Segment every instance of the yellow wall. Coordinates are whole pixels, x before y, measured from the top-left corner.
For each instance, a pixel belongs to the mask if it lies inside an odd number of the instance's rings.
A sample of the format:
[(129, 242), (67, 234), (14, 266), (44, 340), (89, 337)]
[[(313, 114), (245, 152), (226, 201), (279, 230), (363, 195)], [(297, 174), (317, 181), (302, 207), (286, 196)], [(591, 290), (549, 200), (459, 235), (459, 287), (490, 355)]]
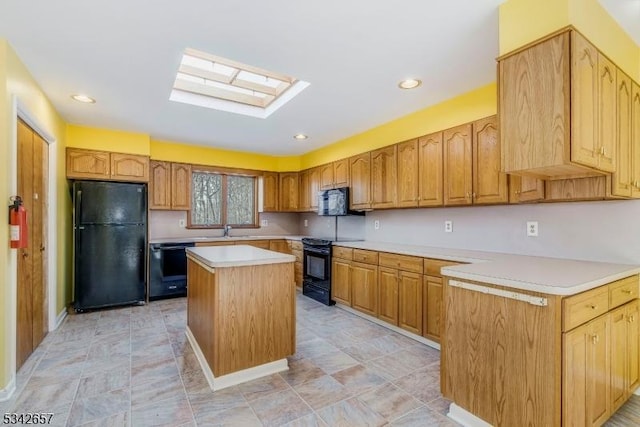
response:
[(598, 0), (508, 0), (499, 7), (499, 22), (500, 56), (507, 53), (566, 26), (572, 25), (587, 37), (597, 48), (603, 52), (619, 67), (637, 81), (640, 81), (640, 49), (600, 4)]
[[(57, 214), (57, 248), (50, 248), (56, 255), (57, 275), (56, 280), (58, 299), (58, 306), (56, 314), (63, 309), (66, 301), (65, 296), (69, 286), (70, 270), (71, 233), (70, 228), (70, 201), (64, 173), (65, 125), (57, 113), (23, 64), (5, 40), (0, 40), (0, 157), (4, 162), (0, 179), (0, 199), (7, 205), (9, 196), (15, 193), (15, 166), (12, 161), (14, 140), (14, 113), (12, 105), (12, 95), (17, 95), (22, 105), (40, 126), (52, 135), (56, 141), (54, 147), (58, 157), (58, 178), (56, 182)], [(2, 308), (0, 315), (0, 388), (4, 388), (11, 379), (12, 365), (15, 355), (13, 343), (15, 339), (15, 293), (13, 289), (16, 265), (16, 251), (8, 249), (8, 226), (6, 221), (0, 221), (0, 279), (3, 285), (0, 289), (0, 297)]]
[(304, 169), (364, 152), (445, 129), (491, 115), (496, 114), (497, 108), (497, 85), (493, 83), (435, 105), (416, 112), (321, 148), (303, 155), (301, 161), (301, 168)]
[(69, 147), (108, 151), (144, 155), (150, 155), (150, 138), (146, 134), (96, 128), (74, 125), (67, 125), (67, 146)]

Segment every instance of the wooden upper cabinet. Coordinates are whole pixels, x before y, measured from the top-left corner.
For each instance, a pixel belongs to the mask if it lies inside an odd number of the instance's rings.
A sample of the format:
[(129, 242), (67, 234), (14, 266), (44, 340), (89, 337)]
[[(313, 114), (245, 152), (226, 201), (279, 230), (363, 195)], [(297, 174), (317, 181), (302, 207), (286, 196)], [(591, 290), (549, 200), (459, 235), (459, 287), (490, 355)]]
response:
[(66, 170), (67, 178), (84, 179), (102, 179), (106, 180), (110, 179), (111, 173), (111, 168), (110, 153), (99, 151), (71, 148), (67, 148), (66, 153)]
[(500, 135), (503, 153), (503, 167), (505, 172), (530, 175), (546, 179), (581, 178), (614, 172), (616, 168), (617, 125), (618, 121), (617, 104), (617, 68), (576, 30), (568, 30), (500, 59), (499, 64), (499, 95)]
[(329, 163), (323, 165), (319, 167), (320, 173), (320, 189), (324, 190), (326, 189), (330, 189), (334, 188), (334, 168), (333, 163)]
[(473, 123), (473, 204), (495, 204), (508, 202), (508, 188), (507, 175), (501, 171), (501, 157), (500, 142), (498, 137), (497, 120), (497, 116), (493, 116), (479, 120)]
[(418, 140), (415, 139), (398, 144), (397, 148), (398, 164), (397, 195), (397, 207), (418, 207), (419, 179), (419, 159)]
[(66, 156), (67, 178), (76, 179), (91, 179), (138, 182), (149, 182), (149, 160), (148, 156), (118, 153), (71, 148), (67, 148)]
[(172, 192), (171, 181), (171, 163), (162, 161), (152, 161), (150, 163), (149, 199), (149, 209), (158, 210), (167, 210), (171, 209), (171, 196)]
[(531, 202), (544, 200), (545, 196), (545, 184), (543, 180), (534, 177), (526, 176), (519, 177), (521, 176), (509, 175), (509, 203), (516, 203)]
[(299, 176), (298, 172), (287, 172), (279, 174), (279, 211), (287, 212), (296, 211), (298, 210), (299, 186), (298, 179), (299, 181)]
[(191, 179), (192, 169), (190, 164), (172, 163), (171, 166), (171, 208), (174, 210), (191, 210)]
[(147, 182), (149, 181), (149, 158), (146, 156), (116, 153), (110, 153), (111, 163), (111, 179), (116, 180)]
[(299, 192), (299, 203), (298, 210), (302, 212), (310, 211), (311, 200), (310, 193), (309, 170), (305, 170), (300, 172), (299, 173), (299, 182), (298, 186)]
[(263, 212), (278, 212), (278, 203), (279, 195), (278, 197), (279, 183), (279, 177), (277, 172), (263, 172)]
[(617, 125), (616, 167), (612, 177), (612, 194), (619, 196), (632, 197), (633, 182), (632, 157), (632, 92), (631, 79), (621, 71), (617, 69), (617, 114), (618, 118)]
[(334, 184), (336, 188), (345, 187), (349, 187), (349, 158), (338, 160), (333, 162), (334, 170)]
[(364, 209), (369, 209), (372, 207), (371, 194), (371, 157), (369, 152), (349, 158), (350, 196), (350, 207), (355, 210)]
[(309, 170), (309, 183), (310, 211), (317, 212), (318, 208), (318, 192), (320, 189), (320, 168), (317, 167)]
[(445, 131), (443, 132), (444, 154), (444, 205), (467, 205), (472, 204), (472, 187), (473, 183), (472, 176), (472, 124), (466, 124)]
[(397, 199), (397, 145), (386, 147), (371, 152), (371, 181), (372, 203), (372, 208), (391, 208), (396, 207)]
[(632, 86), (632, 117), (631, 121), (632, 125), (632, 159), (633, 157), (632, 166), (632, 182), (633, 180), (632, 196), (636, 198), (640, 197), (640, 85), (633, 83)]
[(443, 195), (443, 133), (439, 132), (419, 138), (418, 142), (419, 184), (419, 196), (418, 205), (422, 207), (429, 206), (442, 206), (444, 198)]

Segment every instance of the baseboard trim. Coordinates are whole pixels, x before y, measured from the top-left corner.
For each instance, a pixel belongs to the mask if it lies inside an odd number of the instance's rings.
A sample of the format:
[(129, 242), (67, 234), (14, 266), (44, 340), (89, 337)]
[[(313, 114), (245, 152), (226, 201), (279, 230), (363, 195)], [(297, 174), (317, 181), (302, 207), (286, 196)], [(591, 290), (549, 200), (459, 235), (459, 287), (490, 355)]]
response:
[(439, 344), (433, 341), (405, 330), (394, 325), (392, 325), (377, 318), (366, 314), (347, 306), (340, 303), (336, 303), (336, 307), (344, 310), (377, 324), (414, 340), (438, 350), (442, 349)]
[(55, 324), (53, 330), (57, 330), (62, 324), (64, 320), (67, 316), (67, 311), (65, 307), (56, 317), (56, 319)]
[(276, 373), (288, 370), (288, 362), (286, 358), (272, 362), (217, 377), (215, 377), (203, 353), (189, 327), (187, 326), (186, 331), (186, 335), (189, 342), (204, 373), (210, 388), (215, 391), (266, 376)]
[(492, 425), (488, 423), (471, 413), (462, 408), (454, 403), (451, 403), (449, 409), (447, 416), (455, 421), (465, 427), (492, 427)]
[(16, 390), (16, 378), (14, 374), (11, 379), (7, 385), (4, 388), (0, 389), (0, 402), (8, 400), (12, 397)]

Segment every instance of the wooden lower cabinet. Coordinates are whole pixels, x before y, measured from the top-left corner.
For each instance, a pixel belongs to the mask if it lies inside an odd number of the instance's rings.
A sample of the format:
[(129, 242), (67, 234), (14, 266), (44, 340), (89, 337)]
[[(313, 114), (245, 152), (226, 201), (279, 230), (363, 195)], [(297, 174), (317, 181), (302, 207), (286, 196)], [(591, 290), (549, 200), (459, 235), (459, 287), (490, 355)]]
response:
[(331, 275), (332, 287), (332, 299), (337, 302), (347, 305), (351, 305), (351, 262), (352, 261), (338, 258), (332, 258), (332, 265)]
[(398, 277), (398, 270), (386, 267), (378, 267), (378, 290), (379, 294), (378, 299), (378, 318), (386, 322), (398, 326), (398, 288), (399, 284)]
[(422, 278), (421, 274), (403, 271), (399, 271), (398, 290), (399, 299), (398, 300), (398, 326), (417, 335), (422, 335), (423, 329), (423, 291)]
[(442, 291), (443, 293), (442, 284), (443, 280), (442, 277), (430, 276), (425, 275), (423, 278), (423, 327), (422, 336), (439, 343), (441, 336), (442, 298), (443, 300)]
[(376, 316), (378, 308), (378, 266), (356, 262), (352, 262), (350, 271), (351, 287), (351, 306), (355, 309), (372, 316)]
[(640, 364), (639, 345), (640, 338), (638, 325), (639, 305), (637, 300), (610, 312), (611, 332), (611, 413), (619, 409), (640, 384), (639, 371)]
[(278, 252), (286, 254), (291, 254), (291, 250), (290, 250), (288, 242), (285, 240), (270, 240), (269, 243), (269, 250)]

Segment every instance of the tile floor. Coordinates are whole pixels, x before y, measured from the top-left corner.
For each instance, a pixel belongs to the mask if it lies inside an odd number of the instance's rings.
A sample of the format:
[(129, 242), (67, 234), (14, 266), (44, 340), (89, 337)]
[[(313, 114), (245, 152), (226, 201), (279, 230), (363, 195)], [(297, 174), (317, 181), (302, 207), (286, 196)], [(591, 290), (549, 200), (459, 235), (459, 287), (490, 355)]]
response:
[[(54, 412), (52, 426), (216, 426), (277, 426), (453, 426), (458, 425), (445, 416), (449, 403), (439, 394), (439, 352), (335, 307), (327, 307), (298, 295), (297, 352), (290, 360), (290, 370), (214, 393), (210, 390), (184, 334), (186, 319), (186, 299), (177, 299), (154, 302), (144, 307), (131, 307), (69, 316), (62, 327), (50, 334), (24, 365), (17, 376), (17, 392), (10, 401), (0, 403), (0, 412)], [(640, 397), (635, 396), (609, 421), (611, 426), (640, 425)]]

